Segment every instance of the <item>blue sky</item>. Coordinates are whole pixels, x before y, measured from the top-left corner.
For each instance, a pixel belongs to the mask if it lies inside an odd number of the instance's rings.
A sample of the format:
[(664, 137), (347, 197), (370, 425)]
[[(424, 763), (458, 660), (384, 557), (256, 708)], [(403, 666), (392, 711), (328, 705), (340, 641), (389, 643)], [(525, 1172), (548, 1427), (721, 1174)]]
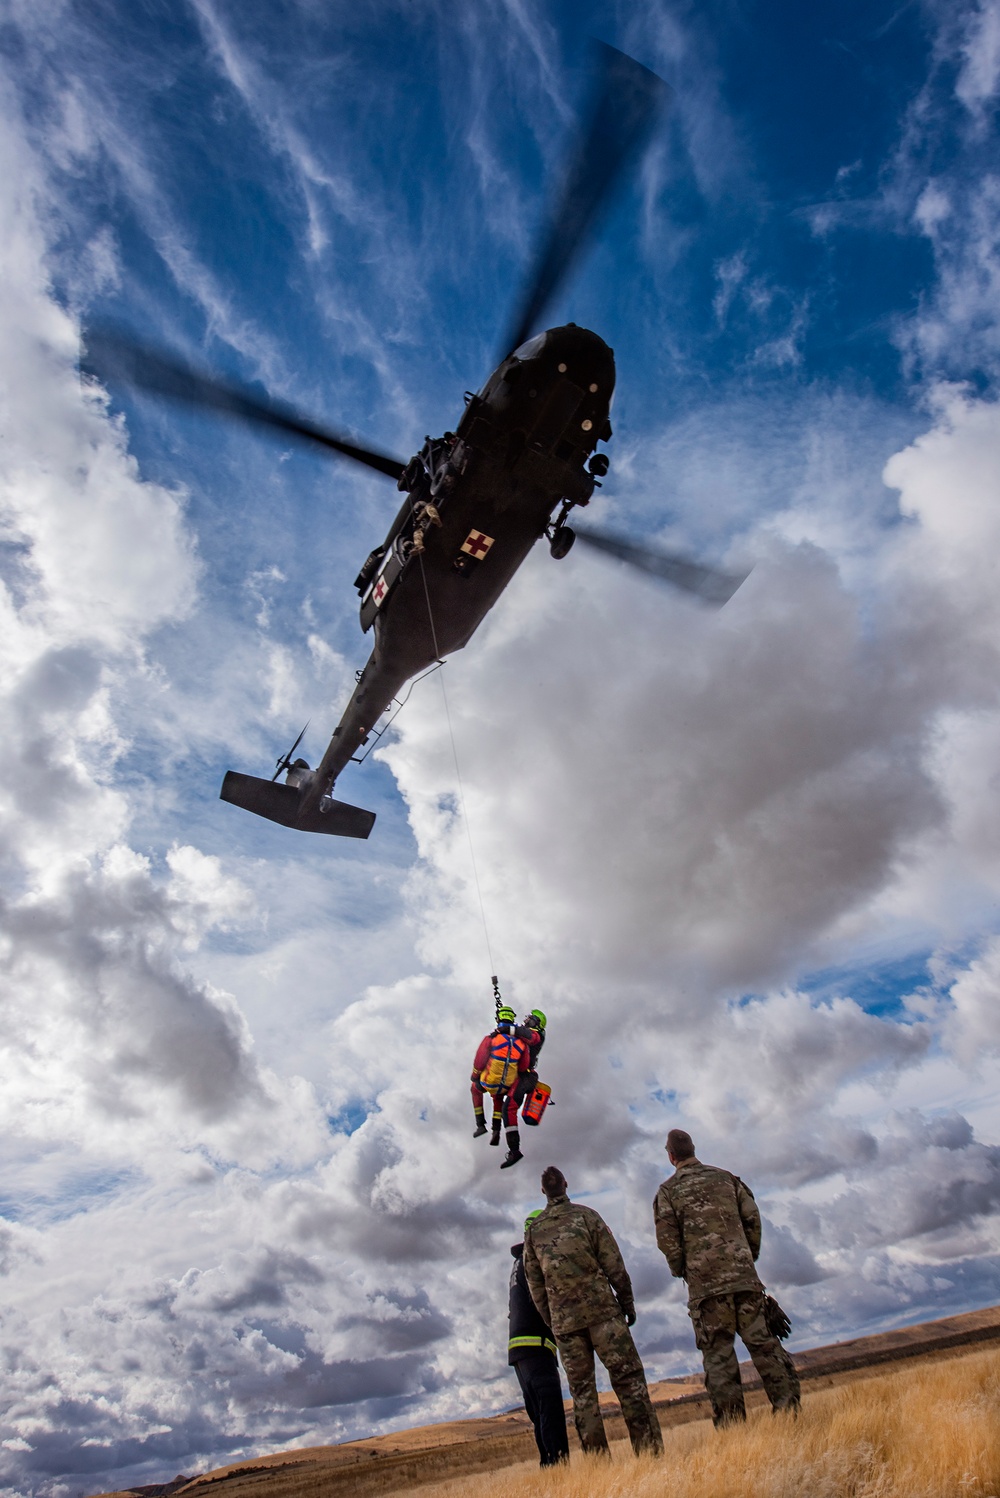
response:
[[(4, 1108), (0, 1236), (11, 1401), (0, 1434), (5, 1492), (68, 1495), (159, 1480), (260, 1452), (507, 1407), (515, 1397), (503, 1357), (507, 1249), (551, 1157), (619, 1234), (639, 1294), (638, 1340), (651, 1378), (687, 1370), (696, 1360), (682, 1295), (655, 1250), (648, 1210), (672, 1124), (754, 1185), (766, 1216), (763, 1273), (792, 1314), (798, 1347), (991, 1302), (1000, 1250), (1000, 817), (995, 771), (1000, 742), (998, 295), (1000, 16), (996, 3), (559, 5), (80, 3), (9, 0), (0, 17), (0, 494), (5, 782), (0, 801)], [(549, 315), (591, 326), (615, 347), (618, 375), (609, 478), (590, 512), (596, 522), (754, 572), (726, 610), (713, 616), (579, 550), (558, 564), (538, 547), (476, 637), (443, 672), (469, 821), (462, 821), (439, 677), (420, 684), (384, 742), (337, 790), (379, 814), (369, 843), (321, 847), (218, 802), (226, 768), (265, 775), (305, 722), (314, 763), (366, 657), (351, 580), (396, 511), (394, 488), (374, 474), (116, 389), (81, 387), (75, 368), (82, 328), (107, 318), (404, 458), (449, 426), (491, 370), (586, 91), (592, 35), (621, 47), (669, 81), (673, 108)], [(472, 1141), (467, 1066), (492, 1013), (490, 961), (516, 1004), (547, 1010), (553, 1107), (521, 1167), (503, 1174)], [(472, 834), (492, 957), (488, 956), (467, 835)]]

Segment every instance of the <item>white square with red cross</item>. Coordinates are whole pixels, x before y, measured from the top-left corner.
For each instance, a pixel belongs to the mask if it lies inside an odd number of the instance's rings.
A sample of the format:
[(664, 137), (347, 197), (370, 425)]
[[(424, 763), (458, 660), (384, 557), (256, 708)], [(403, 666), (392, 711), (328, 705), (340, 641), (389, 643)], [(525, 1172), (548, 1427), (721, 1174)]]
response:
[(494, 539), (477, 530), (472, 530), (461, 547), (461, 551), (477, 559), (483, 558), (493, 544)]

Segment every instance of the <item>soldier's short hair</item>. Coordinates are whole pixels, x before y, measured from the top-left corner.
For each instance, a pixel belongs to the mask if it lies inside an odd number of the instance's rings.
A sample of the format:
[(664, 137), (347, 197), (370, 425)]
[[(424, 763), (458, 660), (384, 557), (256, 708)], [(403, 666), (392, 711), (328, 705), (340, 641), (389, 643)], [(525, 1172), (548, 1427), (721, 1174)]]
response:
[(567, 1186), (566, 1180), (562, 1172), (553, 1165), (549, 1165), (543, 1172), (541, 1178), (542, 1189), (548, 1199), (554, 1198), (565, 1194)]
[(695, 1148), (690, 1134), (683, 1130), (675, 1128), (669, 1131), (666, 1142), (667, 1151), (678, 1161), (695, 1157)]

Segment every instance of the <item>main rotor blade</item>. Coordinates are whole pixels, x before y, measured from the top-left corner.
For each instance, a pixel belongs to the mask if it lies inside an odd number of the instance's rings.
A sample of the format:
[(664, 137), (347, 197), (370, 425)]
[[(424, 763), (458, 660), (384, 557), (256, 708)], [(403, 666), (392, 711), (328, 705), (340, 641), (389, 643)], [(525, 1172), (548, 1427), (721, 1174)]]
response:
[(92, 328), (85, 336), (86, 353), (81, 355), (81, 372), (95, 376), (103, 383), (116, 380), (142, 391), (193, 406), (212, 410), (312, 442), (397, 480), (406, 466), (399, 460), (349, 442), (342, 437), (303, 418), (290, 407), (199, 372), (176, 357), (147, 347), (123, 332), (109, 327)]
[(601, 210), (607, 206), (616, 185), (648, 139), (672, 92), (666, 83), (644, 66), (607, 44), (597, 43), (600, 52), (590, 111), (569, 162), (557, 206), (509, 336), (501, 352), (502, 358), (521, 345), (531, 334), (586, 244), (587, 233), (594, 228)]
[(578, 538), (592, 547), (614, 556), (686, 592), (694, 594), (707, 603), (720, 608), (729, 600), (749, 575), (749, 571), (733, 574), (699, 564), (677, 555), (642, 546), (613, 534), (582, 529), (574, 525)]

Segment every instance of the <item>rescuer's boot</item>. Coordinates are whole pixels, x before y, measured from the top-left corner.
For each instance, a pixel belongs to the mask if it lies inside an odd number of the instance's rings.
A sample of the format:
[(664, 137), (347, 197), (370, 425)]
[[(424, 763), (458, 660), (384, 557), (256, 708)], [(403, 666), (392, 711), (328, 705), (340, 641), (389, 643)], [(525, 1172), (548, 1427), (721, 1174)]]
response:
[(502, 1125), (502, 1121), (499, 1116), (495, 1116), (492, 1120), (492, 1135), (490, 1142), (490, 1146), (499, 1146)]
[(475, 1117), (476, 1127), (474, 1131), (473, 1138), (479, 1137), (487, 1133), (483, 1110), (475, 1109)]
[(515, 1129), (507, 1129), (506, 1134), (508, 1152), (500, 1168), (504, 1169), (514, 1165), (523, 1158), (519, 1145), (519, 1131)]

